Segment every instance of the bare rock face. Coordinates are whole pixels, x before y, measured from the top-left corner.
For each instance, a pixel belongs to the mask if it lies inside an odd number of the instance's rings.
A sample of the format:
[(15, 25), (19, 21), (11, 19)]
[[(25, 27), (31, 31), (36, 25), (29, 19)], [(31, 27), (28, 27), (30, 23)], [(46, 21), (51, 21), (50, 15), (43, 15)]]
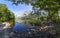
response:
[(56, 24), (55, 23), (50, 21), (51, 22), (46, 23), (48, 24), (42, 25), (40, 28), (40, 32), (41, 30), (44, 34), (45, 31), (45, 35), (48, 34), (48, 38), (56, 38)]
[(6, 25), (3, 27), (3, 29), (8, 28), (12, 27), (10, 26), (12, 25), (8, 22), (3, 22), (5, 23), (1, 23)]

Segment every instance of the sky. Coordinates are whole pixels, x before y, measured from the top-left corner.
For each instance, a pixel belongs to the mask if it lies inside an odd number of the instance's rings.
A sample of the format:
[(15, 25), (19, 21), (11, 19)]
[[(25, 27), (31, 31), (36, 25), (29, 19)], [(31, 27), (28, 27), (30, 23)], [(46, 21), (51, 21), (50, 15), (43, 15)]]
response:
[(24, 13), (24, 11), (29, 10), (31, 11), (32, 10), (32, 6), (30, 5), (19, 4), (18, 6), (11, 4), (13, 3), (8, 1), (2, 0), (0, 0), (0, 3), (5, 4), (7, 5), (8, 9), (14, 13), (16, 16), (16, 14), (20, 14), (20, 15)]

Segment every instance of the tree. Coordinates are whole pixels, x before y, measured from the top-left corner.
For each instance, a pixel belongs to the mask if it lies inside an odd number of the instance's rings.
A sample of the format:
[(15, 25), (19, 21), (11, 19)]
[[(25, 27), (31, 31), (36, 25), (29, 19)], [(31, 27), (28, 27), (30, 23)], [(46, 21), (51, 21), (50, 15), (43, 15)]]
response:
[(5, 4), (0, 4), (0, 24), (5, 21), (7, 21), (11, 23), (12, 24), (14, 24), (14, 19), (15, 21), (14, 17), (15, 18), (14, 14), (9, 10)]

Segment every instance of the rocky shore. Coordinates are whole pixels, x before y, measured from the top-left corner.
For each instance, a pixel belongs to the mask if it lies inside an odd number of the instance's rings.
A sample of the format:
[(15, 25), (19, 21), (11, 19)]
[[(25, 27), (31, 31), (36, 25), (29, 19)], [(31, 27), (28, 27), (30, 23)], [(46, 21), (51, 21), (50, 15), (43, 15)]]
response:
[[(49, 29), (48, 30), (44, 30), (34, 29), (29, 29), (31, 30), (27, 32), (17, 33), (19, 32), (15, 32), (11, 29), (13, 28), (4, 28), (4, 29), (2, 28), (6, 25), (4, 24), (0, 24), (0, 38), (56, 38), (56, 35), (54, 34), (48, 33), (50, 32), (48, 31)], [(46, 28), (45, 26), (44, 28)], [(54, 33), (54, 31), (52, 32)], [(42, 28), (42, 27), (41, 26), (41, 28)], [(51, 33), (51, 30), (50, 31)]]

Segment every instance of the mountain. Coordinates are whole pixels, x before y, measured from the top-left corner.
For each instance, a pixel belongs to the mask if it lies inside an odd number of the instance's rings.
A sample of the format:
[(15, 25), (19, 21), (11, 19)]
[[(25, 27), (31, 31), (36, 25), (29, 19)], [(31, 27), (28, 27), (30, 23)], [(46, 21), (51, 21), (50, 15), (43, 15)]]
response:
[(22, 20), (20, 18), (30, 14), (31, 11), (27, 10), (21, 13), (16, 14), (15, 17), (15, 21), (18, 22), (22, 22)]

